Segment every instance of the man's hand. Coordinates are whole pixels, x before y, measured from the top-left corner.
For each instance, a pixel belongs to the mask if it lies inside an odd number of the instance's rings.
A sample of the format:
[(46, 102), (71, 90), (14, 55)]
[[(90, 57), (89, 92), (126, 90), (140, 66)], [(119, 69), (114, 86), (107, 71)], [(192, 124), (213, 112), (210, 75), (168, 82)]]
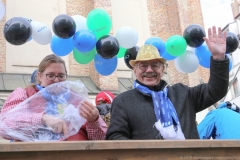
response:
[(81, 101), (80, 111), (80, 115), (86, 119), (87, 119), (88, 122), (91, 122), (96, 121), (99, 116), (99, 112), (98, 109), (89, 102), (87, 101), (83, 101), (82, 103)]
[(209, 49), (212, 54), (213, 59), (216, 60), (223, 60), (225, 59), (226, 45), (226, 32), (222, 33), (220, 26), (218, 29), (218, 34), (217, 34), (215, 25), (214, 27), (213, 25), (212, 30), (210, 27), (208, 30), (208, 38), (204, 37), (204, 39)]

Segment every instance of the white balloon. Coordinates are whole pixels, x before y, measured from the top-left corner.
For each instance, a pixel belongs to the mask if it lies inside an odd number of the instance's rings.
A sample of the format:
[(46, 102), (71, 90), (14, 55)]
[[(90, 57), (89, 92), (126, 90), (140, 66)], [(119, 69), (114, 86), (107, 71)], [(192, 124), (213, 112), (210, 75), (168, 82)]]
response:
[(5, 10), (6, 11), (4, 3), (1, 1), (0, 2), (0, 21), (1, 21), (5, 14)]
[(46, 45), (50, 43), (52, 39), (52, 33), (50, 29), (44, 24), (40, 22), (36, 21), (32, 21), (31, 23), (32, 27), (32, 39), (38, 43), (44, 45)]
[(187, 46), (186, 50), (190, 51), (194, 53), (195, 53), (195, 48), (188, 46)]
[(117, 31), (116, 36), (117, 41), (118, 39), (119, 44), (122, 48), (126, 48), (127, 49), (132, 48), (137, 45), (138, 39), (138, 35), (137, 31), (132, 28), (128, 26), (123, 26), (125, 27), (122, 27)]
[(184, 72), (179, 68), (178, 64), (177, 59), (174, 59), (174, 63), (176, 70), (182, 73), (186, 73)]
[(176, 60), (179, 68), (184, 72), (187, 73), (191, 73), (197, 70), (198, 66), (199, 66), (199, 62), (198, 58), (195, 53), (194, 53), (190, 51), (186, 50), (184, 54), (178, 57), (177, 58)]
[(88, 28), (86, 22), (86, 18), (80, 15), (75, 15), (71, 17), (74, 19), (74, 20), (76, 24), (76, 32), (80, 30), (88, 30)]

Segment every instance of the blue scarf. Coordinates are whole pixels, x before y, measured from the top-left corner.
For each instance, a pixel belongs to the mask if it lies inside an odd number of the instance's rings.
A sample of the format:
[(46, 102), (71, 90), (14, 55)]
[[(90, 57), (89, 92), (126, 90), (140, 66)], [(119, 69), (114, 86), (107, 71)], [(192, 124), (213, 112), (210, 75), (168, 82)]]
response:
[(148, 95), (152, 97), (154, 106), (154, 110), (157, 122), (155, 123), (155, 127), (157, 128), (164, 139), (185, 139), (184, 135), (183, 135), (178, 117), (175, 109), (172, 103), (168, 97), (167, 98), (167, 94), (168, 90), (166, 86), (163, 90), (164, 91), (158, 91), (160, 92), (153, 91), (148, 88), (144, 86), (143, 86), (135, 81), (134, 83), (134, 87), (144, 94)]
[[(47, 104), (44, 112), (47, 114), (52, 115), (57, 115), (62, 114), (58, 112), (63, 112), (64, 109), (62, 108), (58, 108), (62, 105), (66, 105), (68, 100), (70, 96), (70, 94), (69, 92), (61, 93), (54, 95), (48, 92), (48, 90), (41, 86), (37, 84), (36, 85), (36, 86), (40, 92), (44, 99), (45, 98), (47, 102)], [(37, 130), (35, 136), (36, 134), (36, 139), (41, 140), (60, 140), (64, 135), (61, 133), (54, 133), (51, 131), (50, 131), (48, 127), (46, 128), (42, 128)]]

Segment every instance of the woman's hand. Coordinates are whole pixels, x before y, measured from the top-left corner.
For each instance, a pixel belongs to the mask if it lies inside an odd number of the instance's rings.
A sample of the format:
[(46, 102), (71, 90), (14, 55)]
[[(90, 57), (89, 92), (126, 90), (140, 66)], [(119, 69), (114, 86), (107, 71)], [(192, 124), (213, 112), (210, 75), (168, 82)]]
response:
[(82, 103), (81, 101), (80, 111), (80, 115), (86, 119), (87, 119), (88, 122), (91, 122), (96, 121), (99, 116), (99, 112), (97, 108), (94, 105), (87, 101), (83, 101)]
[(55, 117), (51, 115), (44, 114), (42, 117), (42, 123), (49, 127), (51, 127), (53, 129), (52, 132), (57, 133), (63, 133), (65, 137), (66, 136), (68, 135), (68, 132), (66, 124), (63, 120), (57, 117)]
[(222, 31), (220, 27), (218, 29), (218, 34), (217, 34), (215, 25), (214, 27), (213, 25), (212, 30), (210, 27), (208, 30), (208, 38), (204, 37), (204, 39), (209, 49), (212, 54), (213, 59), (218, 60), (223, 60), (225, 59), (226, 45), (226, 32), (222, 33)]

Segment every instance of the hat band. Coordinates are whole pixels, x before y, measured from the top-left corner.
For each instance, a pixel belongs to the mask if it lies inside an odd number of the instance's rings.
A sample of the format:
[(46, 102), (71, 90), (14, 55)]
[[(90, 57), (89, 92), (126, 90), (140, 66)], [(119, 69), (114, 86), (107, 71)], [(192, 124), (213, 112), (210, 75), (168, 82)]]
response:
[(110, 99), (111, 104), (113, 100), (110, 96), (110, 94), (109, 96), (106, 92), (102, 92)]

